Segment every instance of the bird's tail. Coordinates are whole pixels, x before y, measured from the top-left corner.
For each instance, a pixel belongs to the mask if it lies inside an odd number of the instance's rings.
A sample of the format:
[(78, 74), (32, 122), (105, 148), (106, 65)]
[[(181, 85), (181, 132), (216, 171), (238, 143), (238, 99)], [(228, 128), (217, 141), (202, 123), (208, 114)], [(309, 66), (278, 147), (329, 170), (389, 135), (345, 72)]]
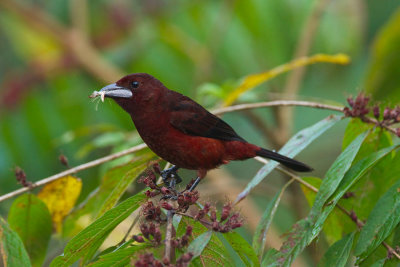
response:
[(259, 156), (266, 158), (271, 159), (278, 162), (287, 167), (295, 171), (302, 172), (309, 172), (313, 170), (312, 168), (303, 163), (287, 157), (275, 152), (265, 149), (262, 148), (256, 152), (256, 155)]

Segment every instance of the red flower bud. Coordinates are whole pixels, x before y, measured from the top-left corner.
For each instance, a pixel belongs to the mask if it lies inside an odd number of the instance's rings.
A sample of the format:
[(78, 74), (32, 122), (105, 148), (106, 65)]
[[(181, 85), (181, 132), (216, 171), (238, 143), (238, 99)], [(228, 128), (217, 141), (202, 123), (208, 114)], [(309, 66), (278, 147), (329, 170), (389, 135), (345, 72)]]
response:
[(231, 205), (229, 204), (225, 204), (223, 207), (221, 215), (221, 219), (220, 220), (221, 222), (225, 221), (228, 217), (230, 213), (231, 209)]
[(61, 164), (67, 167), (69, 167), (68, 160), (66, 156), (62, 154), (59, 156), (59, 160)]
[(390, 113), (390, 118), (394, 120), (396, 120), (397, 116), (398, 115), (396, 110), (394, 109), (392, 109)]
[(191, 236), (193, 228), (193, 227), (189, 225), (190, 226), (187, 226), (185, 235), (190, 236)]
[(171, 194), (171, 191), (166, 187), (162, 187), (161, 190), (160, 190), (163, 195), (167, 195)]
[(389, 107), (386, 107), (384, 110), (383, 116), (384, 120), (386, 120), (390, 119), (390, 113), (391, 111)]
[(204, 218), (205, 214), (204, 210), (199, 210), (198, 214), (195, 216), (196, 221), (197, 220), (201, 220), (200, 219)]
[(214, 221), (212, 225), (212, 229), (215, 231), (219, 231), (220, 230), (220, 226), (218, 222)]
[(188, 262), (192, 259), (193, 255), (191, 252), (190, 252), (183, 254), (181, 257), (182, 261), (184, 262)]
[(379, 119), (380, 115), (380, 111), (379, 106), (378, 107), (377, 105), (373, 107), (373, 113), (375, 118), (378, 119)]
[(353, 107), (355, 103), (354, 102), (353, 97), (349, 97), (348, 96), (347, 101), (350, 107)]
[(149, 232), (151, 235), (155, 235), (154, 234), (156, 230), (156, 225), (155, 224), (151, 222), (150, 224), (149, 222)]
[(210, 218), (212, 222), (215, 222), (216, 220), (216, 212), (217, 211), (213, 210), (211, 212)]
[(232, 229), (234, 229), (242, 226), (244, 224), (241, 222), (237, 222), (233, 223), (230, 225)]
[(143, 237), (139, 235), (133, 235), (133, 237), (132, 237), (136, 242), (141, 243), (145, 242), (145, 241)]
[(146, 239), (149, 239), (149, 236), (150, 232), (148, 226), (145, 224), (141, 224), (140, 227), (141, 232)]
[(160, 243), (162, 238), (162, 235), (160, 229), (157, 227), (155, 230), (153, 237), (154, 237), (154, 241), (157, 243)]
[(173, 210), (174, 209), (172, 205), (170, 203), (166, 202), (163, 202), (159, 205), (162, 205), (160, 206), (166, 210)]
[(167, 266), (170, 264), (170, 260), (168, 258), (164, 257), (163, 260), (163, 264)]

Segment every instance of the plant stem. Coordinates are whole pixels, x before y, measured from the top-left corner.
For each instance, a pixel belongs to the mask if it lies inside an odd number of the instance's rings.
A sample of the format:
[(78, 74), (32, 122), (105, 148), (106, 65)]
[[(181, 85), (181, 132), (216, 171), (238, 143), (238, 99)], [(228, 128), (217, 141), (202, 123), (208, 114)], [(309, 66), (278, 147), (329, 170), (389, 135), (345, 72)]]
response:
[(175, 254), (175, 250), (173, 246), (172, 245), (172, 241), (175, 236), (175, 231), (173, 225), (173, 217), (175, 213), (173, 210), (169, 210), (167, 213), (167, 226), (166, 230), (165, 247), (164, 259), (166, 259), (170, 264), (173, 260), (174, 262)]

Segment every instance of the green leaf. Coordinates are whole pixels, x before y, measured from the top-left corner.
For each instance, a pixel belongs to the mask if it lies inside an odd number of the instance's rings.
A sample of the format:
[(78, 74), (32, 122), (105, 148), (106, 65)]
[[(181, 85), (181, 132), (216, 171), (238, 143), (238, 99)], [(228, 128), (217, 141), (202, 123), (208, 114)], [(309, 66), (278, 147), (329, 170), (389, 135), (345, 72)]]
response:
[(134, 168), (127, 172), (118, 182), (107, 198), (101, 206), (100, 210), (97, 216), (98, 217), (102, 216), (105, 212), (112, 208), (115, 205), (132, 182), (136, 180), (141, 173), (147, 168), (147, 164), (150, 159), (154, 157), (154, 154), (148, 154), (140, 159), (135, 161)]
[[(143, 163), (141, 159), (139, 159), (112, 168), (107, 171), (102, 178), (100, 186), (88, 196), (86, 200), (77, 208), (73, 210), (71, 214), (67, 217), (64, 223), (63, 234), (65, 236), (73, 236), (82, 230), (81, 226), (77, 224), (78, 221), (82, 216), (87, 215), (93, 220), (99, 215), (100, 209), (104, 206), (106, 201), (111, 201), (112, 200), (110, 196), (116, 194), (116, 188), (120, 186), (121, 180), (124, 180), (126, 175), (131, 171), (136, 168)], [(143, 155), (144, 158), (147, 158), (147, 155)], [(130, 176), (125, 179), (132, 178), (132, 176)]]
[(346, 148), (339, 156), (332, 165), (327, 172), (324, 178), (316, 196), (313, 207), (312, 206), (311, 214), (320, 212), (328, 198), (334, 193), (337, 188), (344, 177), (344, 176), (351, 166), (363, 142), (367, 136), (369, 132), (365, 132), (361, 134), (349, 145)]
[(378, 33), (373, 46), (372, 55), (369, 65), (369, 70), (366, 76), (365, 87), (369, 93), (372, 93), (375, 99), (387, 100), (393, 103), (396, 103), (400, 101), (400, 69), (397, 64), (400, 60), (400, 53), (397, 52), (400, 50), (400, 9), (397, 9), (384, 27)]
[(114, 229), (109, 229), (109, 230), (103, 233), (102, 236), (97, 239), (95, 243), (93, 243), (85, 254), (81, 259), (81, 262), (85, 264), (86, 263), (91, 261), (96, 253), (103, 243), (108, 236), (113, 230)]
[(229, 243), (232, 247), (238, 254), (246, 266), (260, 266), (256, 253), (252, 246), (239, 234), (236, 232), (228, 232), (230, 233), (225, 233), (223, 236)]
[(87, 198), (78, 208), (74, 209), (64, 222), (64, 236), (70, 236), (76, 234), (83, 229), (76, 228), (76, 223), (80, 217), (86, 214), (90, 214), (90, 217), (95, 217), (98, 213), (100, 209), (101, 205), (98, 203), (104, 203), (107, 198), (111, 193), (122, 177), (130, 170), (135, 167), (135, 162), (131, 162), (112, 168), (106, 172), (101, 181), (99, 188), (92, 192)]
[[(346, 226), (350, 225), (352, 230), (354, 230), (355, 226), (351, 219), (346, 216), (345, 218), (342, 212), (336, 209), (327, 217), (327, 219), (323, 226), (323, 230), (327, 240), (328, 244), (332, 245), (334, 243), (342, 238), (343, 232), (347, 229)], [(315, 200), (315, 198), (317, 193), (313, 191), (301, 183), (301, 188), (311, 208)], [(302, 177), (302, 180), (306, 182), (311, 185), (318, 190), (322, 182), (321, 178), (313, 177)]]
[(115, 131), (113, 132), (106, 132), (96, 137), (86, 144), (81, 148), (79, 150), (76, 154), (79, 159), (80, 157), (80, 159), (85, 157), (95, 149), (110, 146), (115, 146), (120, 143), (124, 141), (126, 138), (126, 134), (121, 132)]
[(387, 258), (382, 258), (384, 259), (381, 259), (377, 261), (369, 267), (383, 267)]
[(342, 143), (342, 150), (345, 150), (347, 146), (351, 144), (359, 135), (368, 130), (374, 127), (373, 126), (373, 125), (362, 122), (361, 119), (357, 118), (352, 118), (349, 122), (346, 128)]
[(310, 237), (313, 239), (317, 234), (325, 221), (327, 217), (332, 211), (338, 202), (349, 189), (353, 185), (357, 182), (374, 166), (381, 160), (386, 156), (399, 147), (399, 145), (395, 146), (392, 146), (381, 150), (370, 155), (364, 159), (359, 161), (353, 166), (350, 169), (346, 174), (341, 183), (337, 189), (324, 208), (322, 212), (317, 219), (313, 231), (314, 234)]
[(212, 235), (212, 231), (207, 231), (199, 236), (194, 240), (191, 242), (187, 250), (187, 252), (189, 252), (193, 253), (193, 255), (192, 260), (199, 256), (200, 256), (204, 249), (206, 247), (210, 240)]
[(308, 217), (296, 223), (292, 228), (291, 232), (288, 233), (288, 239), (282, 246), (279, 253), (275, 255), (270, 261), (271, 265), (267, 266), (276, 266), (277, 263), (280, 266), (289, 266), (293, 261), (303, 250), (308, 245), (309, 245), (320, 232), (328, 216), (335, 207), (337, 203), (354, 183), (355, 183), (369, 171), (377, 162), (397, 148), (399, 146), (393, 146), (381, 150), (372, 154), (366, 158), (358, 162), (347, 171), (339, 186), (325, 206), (323, 206), (323, 210), (316, 209), (311, 211)]
[(335, 243), (328, 249), (323, 258), (318, 266), (325, 266), (330, 267), (328, 266), (342, 267), (346, 266), (347, 261), (349, 257), (352, 247), (355, 233), (353, 232)]
[(29, 255), (33, 266), (42, 266), (46, 253), (52, 230), (52, 220), (48, 209), (45, 203), (33, 194), (25, 194), (18, 197), (13, 203), (9, 212), (8, 221), (10, 228), (17, 232), (22, 240)]
[[(317, 123), (299, 132), (288, 141), (282, 148), (279, 152), (281, 154), (289, 157), (293, 157), (299, 153), (313, 141), (327, 130), (337, 123), (341, 117), (332, 115)], [(243, 191), (236, 197), (236, 203), (240, 201), (248, 195), (250, 191), (262, 181), (278, 164), (278, 163), (274, 161), (270, 161), (269, 163), (263, 166), (247, 185), (244, 191)]]
[(358, 162), (347, 172), (341, 183), (331, 198), (328, 205), (324, 208), (324, 213), (332, 208), (331, 202), (335, 205), (343, 196), (347, 192), (351, 186), (357, 182), (366, 173), (375, 165), (386, 156), (395, 150), (399, 148), (400, 145), (395, 145), (380, 150), (376, 152), (369, 155), (369, 156)]
[[(352, 198), (346, 199), (341, 201), (341, 205), (348, 210), (353, 210), (361, 220), (366, 219), (379, 199), (399, 178), (397, 174), (400, 172), (400, 154), (393, 152), (389, 155), (388, 155), (377, 164), (356, 184), (348, 190), (356, 195)], [(383, 148), (393, 145), (390, 134), (386, 131), (375, 127), (366, 139), (360, 149), (356, 157), (355, 161), (362, 159), (375, 152)], [(353, 229), (349, 229), (345, 232), (349, 232)], [(383, 184), (382, 181), (386, 181)]]
[(257, 255), (260, 260), (262, 259), (265, 245), (266, 241), (267, 233), (272, 222), (277, 209), (281, 198), (284, 192), (288, 185), (290, 185), (292, 181), (286, 183), (284, 187), (280, 190), (268, 204), (266, 208), (254, 233), (252, 245)]
[[(221, 241), (215, 234), (212, 234), (210, 240), (199, 257), (195, 258), (191, 263), (191, 266), (199, 266), (203, 267), (204, 265), (209, 266), (234, 266), (231, 257)], [(187, 226), (189, 225), (193, 227), (192, 236), (197, 237), (209, 231), (208, 229), (199, 222), (187, 217), (182, 217), (176, 236), (178, 237), (183, 235), (186, 231)], [(177, 256), (177, 258), (179, 254), (179, 250)]]
[(0, 216), (0, 257), (1, 263), (5, 266), (11, 266), (9, 267), (17, 266), (30, 267), (31, 265), (29, 257), (26, 251), (22, 241), (17, 233), (12, 230), (6, 222)]
[(261, 266), (271, 266), (269, 267), (275, 266), (279, 266), (278, 262), (276, 261), (271, 261), (271, 259), (275, 259), (274, 258), (278, 253), (279, 255), (279, 251), (273, 248), (269, 248), (271, 249), (267, 250), (264, 256), (262, 261)]
[(140, 245), (131, 246), (119, 249), (118, 249), (110, 253), (100, 256), (100, 259), (86, 266), (95, 267), (121, 267), (129, 265), (131, 259), (137, 252), (145, 249), (150, 247), (150, 244), (142, 244)]
[(54, 259), (50, 266), (68, 266), (76, 262), (79, 258), (84, 257), (93, 246), (98, 246), (104, 239), (104, 234), (115, 228), (118, 224), (128, 217), (132, 212), (139, 208), (142, 203), (146, 200), (146, 196), (141, 192), (127, 199), (115, 207), (106, 212), (105, 214), (90, 225), (73, 238), (66, 246), (63, 254)]
[(370, 214), (366, 223), (362, 229), (355, 250), (355, 255), (359, 257), (357, 261), (361, 261), (364, 259), (371, 253), (388, 237), (400, 221), (400, 195), (399, 191), (400, 187), (400, 181), (398, 181), (381, 197)]

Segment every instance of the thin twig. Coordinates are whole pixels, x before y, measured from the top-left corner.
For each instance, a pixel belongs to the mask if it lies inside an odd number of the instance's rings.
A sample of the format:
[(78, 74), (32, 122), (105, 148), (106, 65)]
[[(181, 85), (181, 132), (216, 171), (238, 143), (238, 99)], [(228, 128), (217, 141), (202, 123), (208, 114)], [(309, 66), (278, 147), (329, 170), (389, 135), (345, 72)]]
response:
[[(141, 144), (134, 147), (103, 157), (75, 167), (43, 179), (37, 182), (32, 184), (32, 188), (33, 188), (47, 184), (53, 181), (68, 175), (74, 174), (78, 172), (104, 163), (121, 157), (138, 151), (143, 149), (148, 146), (145, 144)], [(17, 195), (21, 194), (30, 190), (28, 187), (24, 187), (4, 195), (0, 196), (0, 202), (4, 201)]]
[(251, 109), (264, 107), (283, 106), (299, 106), (310, 107), (320, 109), (324, 109), (342, 112), (344, 107), (324, 104), (319, 103), (315, 102), (304, 101), (290, 100), (276, 100), (278, 101), (261, 102), (257, 103), (243, 104), (226, 107), (215, 109), (212, 111), (215, 115), (219, 115), (230, 112), (242, 110), (246, 110)]
[[(330, 110), (339, 112), (343, 112), (344, 106), (338, 106), (318, 103), (318, 102), (305, 101), (289, 100), (277, 100), (275, 101), (261, 102), (255, 103), (234, 105), (234, 106), (225, 107), (212, 110), (215, 115), (221, 115), (225, 113), (236, 111), (247, 110), (257, 108), (279, 106), (299, 106), (315, 108), (320, 109)], [(393, 128), (384, 124), (379, 123), (376, 119), (366, 116), (361, 119), (365, 122), (376, 125), (385, 129), (396, 135), (397, 135), (396, 129)]]
[[(292, 172), (286, 169), (285, 169), (278, 165), (276, 168), (278, 170), (282, 173), (287, 175), (291, 177), (293, 179), (302, 184), (308, 188), (315, 192), (318, 192), (318, 189), (313, 186), (305, 181), (301, 179), (302, 178), (296, 175)], [(259, 157), (258, 157), (253, 158), (261, 163), (266, 164), (270, 161), (269, 160)]]
[(374, 124), (387, 130), (391, 132), (397, 136), (397, 132), (396, 129), (395, 129), (391, 127), (386, 125), (379, 122), (375, 119), (370, 117), (363, 117), (362, 121), (372, 124)]
[[(354, 218), (351, 212), (347, 210), (343, 207), (341, 205), (337, 204), (336, 207), (338, 208), (344, 213), (350, 217), (352, 221), (354, 221), (359, 229), (361, 230), (361, 228), (366, 224), (358, 218), (359, 217)], [(387, 250), (399, 259), (400, 259), (400, 254), (397, 253), (395, 249), (394, 249), (384, 241), (383, 240), (382, 244)]]
[(127, 239), (129, 236), (129, 235), (133, 228), (136, 224), (138, 221), (140, 216), (138, 215), (136, 215), (127, 231), (125, 234), (125, 235), (122, 240), (118, 243), (118, 246), (120, 246), (125, 243)]
[(175, 236), (175, 231), (173, 225), (173, 217), (175, 213), (173, 210), (169, 210), (167, 213), (167, 224), (165, 242), (165, 248), (164, 259), (166, 259), (169, 263), (173, 261), (174, 261), (175, 256), (175, 252), (174, 248), (172, 244), (173, 239)]
[(210, 228), (212, 227), (212, 223), (204, 220), (202, 219), (199, 220), (195, 218), (195, 216), (185, 213), (181, 212), (176, 212), (176, 214), (190, 218), (194, 220), (196, 220), (203, 224), (206, 227), (210, 227)]

